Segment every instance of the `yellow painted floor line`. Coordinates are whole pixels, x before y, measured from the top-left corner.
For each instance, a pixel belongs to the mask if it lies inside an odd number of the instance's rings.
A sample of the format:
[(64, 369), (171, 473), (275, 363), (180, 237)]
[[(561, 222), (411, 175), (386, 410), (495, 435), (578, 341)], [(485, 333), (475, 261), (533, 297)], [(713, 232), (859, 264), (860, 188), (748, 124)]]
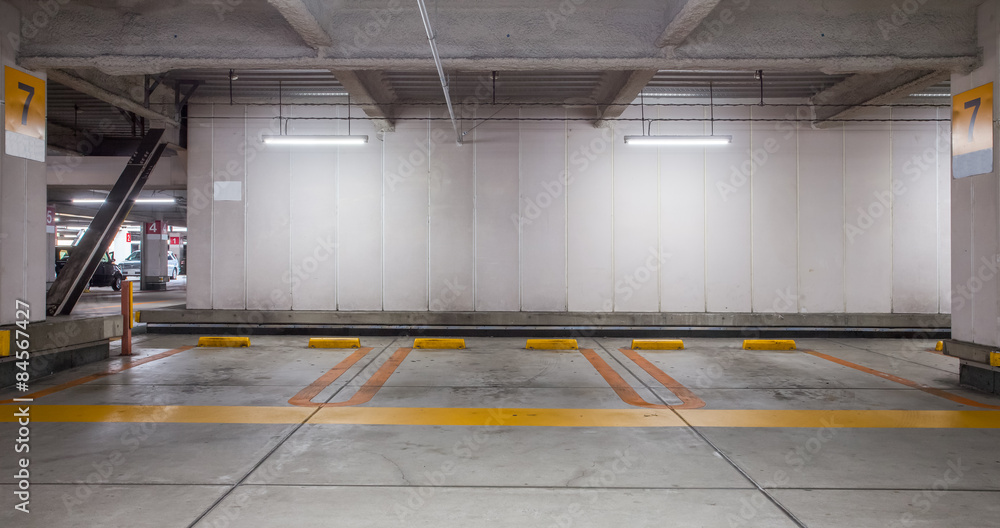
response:
[[(878, 428), (901, 429), (936, 428), (958, 429), (967, 428), (1000, 429), (1000, 411), (813, 410), (713, 410), (589, 409), (536, 409), (357, 407), (326, 407), (319, 409), (296, 407), (214, 406), (32, 405), (30, 409), (31, 422), (73, 423), (127, 422), (250, 424), (299, 424), (315, 413), (307, 423), (314, 424), (477, 426), (610, 427), (683, 427), (686, 421), (696, 427), (815, 428)], [(16, 422), (17, 405), (0, 406), (0, 422)]]
[[(144, 357), (135, 356), (129, 361), (118, 367), (111, 368), (104, 372), (90, 375), (26, 395), (20, 396), (20, 398), (25, 398), (38, 399), (42, 397), (108, 376), (154, 361), (168, 357), (195, 348), (192, 346), (183, 346), (164, 352)], [(12, 403), (12, 399), (0, 401), (0, 404)]]

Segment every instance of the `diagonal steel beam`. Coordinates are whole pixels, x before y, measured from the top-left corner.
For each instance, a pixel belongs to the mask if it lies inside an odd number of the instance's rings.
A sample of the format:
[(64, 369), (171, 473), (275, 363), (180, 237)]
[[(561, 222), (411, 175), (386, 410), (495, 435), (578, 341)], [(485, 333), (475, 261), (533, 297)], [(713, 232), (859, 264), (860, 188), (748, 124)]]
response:
[(99, 265), (105, 250), (111, 243), (134, 204), (135, 200), (165, 148), (166, 144), (159, 144), (165, 129), (151, 129), (142, 140), (137, 150), (130, 158), (124, 170), (64, 267), (49, 290), (46, 302), (48, 315), (69, 315)]

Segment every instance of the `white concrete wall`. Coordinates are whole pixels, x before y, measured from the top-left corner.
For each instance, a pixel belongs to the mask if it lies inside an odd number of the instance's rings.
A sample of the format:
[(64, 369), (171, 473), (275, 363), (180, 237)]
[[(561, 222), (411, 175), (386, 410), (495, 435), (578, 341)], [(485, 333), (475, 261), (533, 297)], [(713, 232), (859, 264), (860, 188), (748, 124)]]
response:
[[(30, 305), (30, 321), (45, 320), (45, 290), (48, 271), (55, 263), (46, 258), (47, 237), (45, 229), (46, 195), (44, 163), (5, 155), (4, 134), (0, 133), (0, 325), (11, 324), (18, 320), (15, 301), (19, 300)], [(4, 85), (3, 66), (15, 66), (16, 51), (9, 36), (20, 32), (20, 13), (5, 1), (0, 3), (0, 86)], [(5, 121), (3, 105), (0, 105), (0, 123)], [(44, 73), (35, 73), (37, 77), (45, 78)]]
[[(952, 288), (955, 293), (953, 297), (952, 338), (957, 340), (989, 346), (1000, 346), (1000, 325), (998, 321), (1000, 294), (998, 286), (996, 267), (1000, 257), (1000, 187), (997, 182), (998, 170), (1000, 166), (1000, 139), (994, 131), (994, 169), (992, 173), (957, 179), (950, 181), (952, 196), (951, 218), (952, 250)], [(994, 83), (994, 119), (997, 118), (996, 102), (1000, 96), (1000, 26), (996, 2), (985, 2), (979, 9), (979, 37), (983, 52), (983, 65), (968, 75), (952, 75), (952, 94), (958, 94), (990, 82)]]
[[(457, 147), (450, 127), (441, 108), (408, 110), (403, 121), (381, 141), (364, 118), (352, 122), (353, 132), (370, 134), (370, 144), (358, 148), (264, 147), (259, 138), (261, 127), (276, 127), (277, 108), (195, 105), (191, 109), (189, 160), (189, 308), (329, 310), (655, 312), (762, 312), (947, 313), (950, 308), (949, 179), (947, 122), (858, 123), (822, 131), (794, 121), (796, 107), (718, 107), (715, 117), (759, 120), (715, 122), (715, 134), (733, 134), (732, 146), (707, 148), (651, 148), (624, 145), (622, 136), (642, 133), (638, 121), (621, 121), (612, 129), (596, 129), (575, 110), (532, 107), (503, 109), (497, 118), (553, 118), (549, 121), (495, 120), (482, 123)], [(704, 106), (646, 107), (646, 118), (707, 118)], [(946, 109), (877, 109), (867, 117), (948, 119)], [(289, 133), (346, 133), (345, 121), (290, 121)], [(653, 122), (654, 134), (708, 133), (709, 123), (693, 121)], [(211, 200), (213, 183), (224, 180), (243, 182), (242, 202)], [(282, 115), (337, 117), (344, 108), (287, 107)], [(639, 118), (639, 108), (631, 108), (624, 117)], [(496, 109), (480, 108), (480, 115), (492, 115)]]

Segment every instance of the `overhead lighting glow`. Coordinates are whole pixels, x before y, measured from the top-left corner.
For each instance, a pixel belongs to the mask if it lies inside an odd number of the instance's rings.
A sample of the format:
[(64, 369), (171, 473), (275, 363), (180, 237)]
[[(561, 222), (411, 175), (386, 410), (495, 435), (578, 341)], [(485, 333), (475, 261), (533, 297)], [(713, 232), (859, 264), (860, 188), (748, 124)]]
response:
[(184, 227), (170, 226), (170, 231), (173, 232), (187, 232), (187, 227)]
[[(176, 198), (150, 198), (144, 199), (140, 198), (135, 201), (136, 203), (151, 204), (172, 204), (176, 203)], [(72, 203), (77, 204), (95, 204), (104, 203), (105, 200), (101, 199), (72, 199)]]
[(625, 144), (636, 145), (671, 146), (701, 146), (724, 145), (731, 144), (733, 136), (638, 136), (625, 136), (624, 140)]
[(265, 144), (280, 145), (362, 145), (368, 143), (368, 135), (357, 136), (345, 135), (283, 135), (281, 136), (263, 136), (263, 141)]

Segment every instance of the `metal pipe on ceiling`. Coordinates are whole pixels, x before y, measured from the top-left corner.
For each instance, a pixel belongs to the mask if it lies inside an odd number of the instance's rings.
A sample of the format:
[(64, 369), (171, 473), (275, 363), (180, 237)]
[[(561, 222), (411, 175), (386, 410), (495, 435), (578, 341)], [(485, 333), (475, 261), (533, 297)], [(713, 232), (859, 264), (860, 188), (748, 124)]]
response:
[(426, 5), (424, 0), (417, 0), (419, 7), (421, 16), (427, 35), (435, 65), (439, 76), (450, 117), (456, 136), (457, 143), (461, 145), (463, 136), (459, 129), (449, 92), (449, 87), (447, 81), (436, 45), (436, 39), (430, 21)]

